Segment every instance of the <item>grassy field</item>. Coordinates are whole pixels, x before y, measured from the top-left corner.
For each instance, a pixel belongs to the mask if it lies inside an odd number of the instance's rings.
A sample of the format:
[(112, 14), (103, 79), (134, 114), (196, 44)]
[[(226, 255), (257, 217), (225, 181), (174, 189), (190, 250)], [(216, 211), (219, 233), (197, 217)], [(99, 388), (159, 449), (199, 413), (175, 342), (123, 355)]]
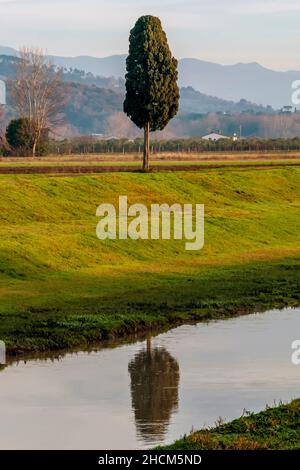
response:
[[(195, 160), (152, 160), (152, 167), (156, 167), (193, 166), (197, 165), (201, 168), (205, 168), (211, 166), (230, 167), (228, 168), (248, 166), (252, 163), (253, 166), (261, 165), (270, 166), (274, 166), (283, 165), (287, 166), (294, 165), (292, 166), (300, 165), (300, 159), (278, 159), (271, 160), (267, 159), (251, 160)], [(78, 160), (74, 162), (69, 160), (59, 162), (55, 161), (34, 161), (10, 162), (0, 162), (0, 168), (22, 168), (27, 167), (34, 168), (53, 167), (51, 168), (60, 167), (66, 168), (66, 173), (69, 167), (132, 167), (132, 169), (139, 169), (142, 163), (138, 160), (125, 160), (121, 162), (117, 160), (98, 160), (94, 161), (92, 160), (82, 161)]]
[(165, 447), (162, 449), (193, 450), (300, 450), (300, 400), (298, 399), (286, 404), (271, 408), (256, 414), (247, 413), (246, 415), (227, 424), (218, 424), (214, 429), (206, 429), (196, 432), (177, 441), (173, 444)]
[[(26, 167), (61, 166), (65, 167), (76, 166), (119, 166), (124, 163), (124, 166), (140, 167), (141, 163), (140, 160), (94, 160), (64, 160), (60, 161), (54, 160), (29, 160), (17, 161), (13, 160), (9, 162), (5, 161), (0, 162), (0, 168), (11, 167)], [(185, 159), (159, 160), (152, 160), (153, 165), (158, 166), (168, 166), (179, 165), (183, 166), (190, 165), (194, 165), (198, 163), (203, 167), (214, 164), (221, 164), (225, 166), (242, 165), (246, 165), (251, 162), (269, 165), (281, 163), (287, 165), (297, 162), (298, 159), (288, 158), (278, 158), (276, 159), (264, 159), (254, 160), (238, 159), (232, 160), (228, 159), (210, 160)]]
[[(0, 175), (1, 240), (0, 253), (0, 338), (5, 340), (10, 352), (84, 347), (91, 342), (178, 322), (224, 317), (272, 306), (299, 305), (300, 251), (300, 168), (285, 167), (280, 169), (248, 170), (229, 172), (215, 170), (196, 172), (140, 174), (108, 173), (99, 175), (60, 177), (40, 175)], [(96, 208), (102, 201), (117, 204), (119, 195), (127, 195), (130, 204), (140, 202), (148, 206), (152, 203), (205, 203), (205, 247), (199, 252), (184, 251), (184, 241), (107, 240), (101, 242), (96, 238), (95, 229), (98, 220), (95, 215)]]
[[(237, 152), (233, 153), (221, 152), (185, 153), (168, 153), (168, 152), (152, 154), (151, 161), (155, 166), (164, 165), (183, 165), (201, 163), (201, 165), (219, 163), (231, 165), (235, 164), (239, 165), (253, 162), (269, 164), (274, 163), (291, 163), (300, 162), (300, 152), (285, 152)], [(11, 167), (22, 167), (27, 166), (31, 167), (50, 166), (98, 166), (119, 166), (123, 164), (127, 166), (139, 167), (142, 163), (142, 153), (136, 153), (121, 154), (115, 153), (106, 153), (104, 154), (75, 154), (56, 156), (58, 155), (49, 155), (41, 157), (0, 157), (0, 168)]]

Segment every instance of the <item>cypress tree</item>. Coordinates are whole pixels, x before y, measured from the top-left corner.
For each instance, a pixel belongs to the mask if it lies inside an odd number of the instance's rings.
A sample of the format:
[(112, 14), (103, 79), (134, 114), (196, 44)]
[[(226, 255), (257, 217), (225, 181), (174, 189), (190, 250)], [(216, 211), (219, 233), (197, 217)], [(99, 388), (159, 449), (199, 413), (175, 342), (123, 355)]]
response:
[(150, 139), (150, 131), (162, 130), (177, 113), (179, 104), (179, 91), (177, 83), (178, 76), (177, 65), (177, 60), (173, 57), (169, 47), (166, 35), (162, 28), (160, 18), (148, 15), (139, 18), (130, 33), (129, 44), (129, 54), (126, 61), (126, 97), (124, 103), (124, 111), (137, 126), (144, 129), (144, 149), (143, 168), (146, 172), (149, 167)]

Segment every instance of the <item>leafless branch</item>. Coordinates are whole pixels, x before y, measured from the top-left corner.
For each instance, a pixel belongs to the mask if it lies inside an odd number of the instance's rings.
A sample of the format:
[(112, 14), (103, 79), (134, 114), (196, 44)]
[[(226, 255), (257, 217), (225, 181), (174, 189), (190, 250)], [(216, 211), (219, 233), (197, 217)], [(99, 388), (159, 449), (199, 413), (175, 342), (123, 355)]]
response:
[(61, 110), (66, 98), (66, 87), (62, 87), (61, 76), (61, 70), (55, 68), (53, 64), (47, 59), (44, 53), (41, 49), (24, 47), (20, 49), (20, 59), (17, 68), (16, 79), (12, 91), (12, 97), (16, 108), (20, 116), (29, 120), (33, 137), (33, 155), (35, 154), (36, 148), (43, 132), (48, 131), (61, 124), (63, 117)]

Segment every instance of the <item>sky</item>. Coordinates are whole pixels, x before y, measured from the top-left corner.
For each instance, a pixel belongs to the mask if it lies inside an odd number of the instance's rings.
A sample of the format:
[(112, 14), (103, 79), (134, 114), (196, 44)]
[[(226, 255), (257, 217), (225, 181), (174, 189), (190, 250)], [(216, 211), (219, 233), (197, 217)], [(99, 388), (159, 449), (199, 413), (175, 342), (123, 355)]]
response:
[(258, 62), (263, 65), (276, 70), (300, 70), (300, 0), (137, 0), (0, 0), (0, 45), (18, 48), (23, 45), (41, 47), (50, 54), (71, 56), (82, 55), (91, 55), (100, 57), (127, 52), (129, 31), (139, 16), (149, 14), (160, 17), (174, 55), (178, 58), (192, 57), (223, 64), (231, 64), (239, 62)]

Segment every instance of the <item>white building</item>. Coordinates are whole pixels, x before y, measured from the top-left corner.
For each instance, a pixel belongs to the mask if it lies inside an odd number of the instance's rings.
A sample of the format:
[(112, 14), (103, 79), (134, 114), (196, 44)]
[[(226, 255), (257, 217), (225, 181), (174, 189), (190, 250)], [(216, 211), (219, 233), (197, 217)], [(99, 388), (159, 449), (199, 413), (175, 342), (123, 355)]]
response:
[(211, 133), (202, 137), (202, 139), (206, 140), (217, 141), (221, 139), (229, 139), (229, 137), (216, 133), (212, 132), (214, 133)]
[(91, 133), (89, 137), (93, 138), (94, 140), (103, 141), (114, 140), (118, 140), (121, 138), (116, 136), (111, 135), (107, 135), (103, 134), (93, 133), (92, 135)]

